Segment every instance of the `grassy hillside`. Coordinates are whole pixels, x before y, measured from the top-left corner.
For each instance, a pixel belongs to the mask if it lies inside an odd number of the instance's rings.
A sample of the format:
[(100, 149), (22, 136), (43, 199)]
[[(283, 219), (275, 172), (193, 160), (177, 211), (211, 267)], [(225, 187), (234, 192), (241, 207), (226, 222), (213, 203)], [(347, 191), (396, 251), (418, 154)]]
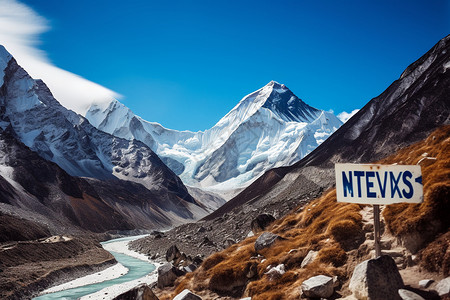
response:
[[(303, 207), (299, 207), (290, 214), (275, 222), (268, 230), (284, 238), (271, 247), (256, 253), (254, 246), (257, 236), (249, 238), (207, 258), (199, 269), (178, 280), (176, 288), (172, 293), (162, 292), (162, 299), (169, 299), (186, 288), (204, 296), (216, 295), (234, 298), (250, 296), (254, 299), (292, 299), (299, 296), (301, 283), (309, 277), (320, 274), (337, 276), (339, 284), (337, 291), (346, 295), (345, 288), (356, 264), (370, 257), (370, 249), (365, 242), (367, 234), (372, 230), (363, 220), (362, 210), (364, 205), (341, 203), (336, 202), (336, 193), (333, 189), (325, 192), (322, 196)], [(449, 236), (449, 221), (448, 216), (450, 197), (450, 126), (444, 126), (432, 133), (427, 139), (404, 149), (377, 163), (390, 164), (420, 164), (422, 168), (424, 188), (424, 202), (420, 204), (400, 204), (386, 206), (383, 212), (385, 227), (391, 235), (397, 238), (399, 244), (412, 254), (418, 251), (418, 260), (414, 261), (426, 269), (447, 276), (449, 272), (450, 258), (448, 254)], [(317, 260), (303, 268), (299, 267), (310, 250), (318, 251)], [(284, 263), (285, 273), (281, 275), (267, 273), (270, 268)]]

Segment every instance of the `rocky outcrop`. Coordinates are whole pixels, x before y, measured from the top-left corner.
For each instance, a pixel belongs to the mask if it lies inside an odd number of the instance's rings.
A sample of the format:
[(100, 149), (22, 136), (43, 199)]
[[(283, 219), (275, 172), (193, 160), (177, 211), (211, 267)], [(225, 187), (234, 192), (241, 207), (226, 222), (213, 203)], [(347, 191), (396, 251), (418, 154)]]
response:
[(169, 262), (174, 261), (178, 259), (182, 256), (181, 252), (179, 250), (176, 245), (172, 245), (166, 252), (166, 261)]
[(333, 278), (328, 276), (320, 275), (309, 278), (304, 281), (301, 286), (302, 291), (305, 296), (313, 298), (328, 298), (332, 295), (334, 291), (333, 282)]
[(397, 291), (404, 286), (402, 278), (393, 259), (389, 256), (385, 255), (377, 258), (364, 261), (356, 266), (350, 281), (349, 288), (357, 299), (365, 299), (378, 300), (393, 299), (401, 300), (401, 299)]
[(159, 298), (154, 294), (149, 286), (145, 284), (142, 284), (114, 298), (113, 300), (159, 300)]
[(176, 268), (170, 263), (166, 263), (158, 268), (158, 272), (157, 287), (162, 289), (163, 288), (168, 286), (172, 286), (176, 279), (180, 276), (184, 275), (186, 273)]

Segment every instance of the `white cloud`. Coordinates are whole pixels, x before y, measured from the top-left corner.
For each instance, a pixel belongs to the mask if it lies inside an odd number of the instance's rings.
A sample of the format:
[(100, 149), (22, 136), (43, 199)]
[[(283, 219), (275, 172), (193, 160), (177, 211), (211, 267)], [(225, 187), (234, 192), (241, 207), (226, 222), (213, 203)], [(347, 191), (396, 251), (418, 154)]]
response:
[(57, 100), (64, 106), (77, 112), (83, 115), (93, 102), (103, 102), (108, 101), (113, 97), (120, 97), (120, 95), (102, 86), (67, 71), (61, 69), (53, 65), (49, 60), (44, 51), (38, 49), (39, 39), (39, 35), (50, 29), (49, 22), (26, 5), (14, 0), (0, 0), (0, 44), (4, 46), (13, 56), (22, 67), (35, 79), (42, 79), (48, 86)]
[(337, 117), (338, 118), (344, 123), (346, 122), (354, 115), (360, 110), (358, 109), (353, 110), (352, 112), (348, 113), (344, 111), (338, 114)]

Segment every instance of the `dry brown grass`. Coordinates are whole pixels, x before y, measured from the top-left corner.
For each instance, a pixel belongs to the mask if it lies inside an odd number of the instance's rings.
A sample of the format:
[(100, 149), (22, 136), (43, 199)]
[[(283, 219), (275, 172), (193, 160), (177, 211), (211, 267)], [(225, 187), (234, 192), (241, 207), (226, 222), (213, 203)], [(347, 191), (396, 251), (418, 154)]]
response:
[[(447, 231), (450, 224), (449, 211), (450, 213), (450, 126), (445, 126), (433, 132), (426, 140), (401, 150), (396, 154), (381, 161), (381, 163), (389, 164), (397, 162), (399, 164), (417, 164), (422, 158), (421, 165), (424, 189), (424, 199), (423, 203), (417, 204), (402, 204), (388, 205), (384, 210), (383, 215), (390, 232), (397, 236), (400, 236), (413, 233), (425, 234), (433, 237), (438, 233)], [(423, 159), (425, 156), (434, 158), (436, 159)]]
[[(257, 264), (257, 274), (252, 277), (247, 276), (250, 269), (258, 261), (250, 257), (255, 256), (254, 245), (256, 237), (249, 238), (231, 247), (208, 258), (199, 269), (183, 278), (179, 283), (172, 297), (186, 288), (196, 291), (210, 289), (220, 281), (222, 285), (244, 282), (244, 295), (256, 300), (263, 299), (290, 299), (299, 298), (299, 287), (305, 279), (321, 274), (339, 277), (342, 282), (348, 279), (349, 274), (345, 265), (347, 261), (347, 251), (358, 247), (362, 240), (362, 223), (361, 206), (357, 204), (337, 203), (335, 190), (329, 190), (321, 197), (313, 201), (303, 208), (300, 213), (292, 213), (274, 223), (268, 230), (285, 238), (260, 253), (266, 258)], [(438, 159), (424, 161), (422, 166), (425, 198), (424, 203), (416, 205), (390, 205), (383, 211), (389, 230), (395, 234), (422, 230), (435, 220), (439, 220), (441, 230), (448, 230), (450, 158), (449, 139), (450, 126), (446, 126), (433, 133), (427, 140), (407, 148), (379, 163), (415, 164), (421, 159), (424, 152)], [(422, 254), (424, 260), (448, 261), (448, 255), (437, 252), (438, 246)], [(283, 263), (287, 272), (278, 278), (269, 277), (265, 274), (269, 266), (275, 266)], [(300, 268), (300, 264), (309, 250), (319, 251), (317, 260), (304, 268)], [(215, 290), (221, 296), (231, 294)]]
[[(346, 276), (344, 271), (338, 267), (344, 265), (347, 257), (342, 245), (347, 247), (354, 242), (354, 236), (361, 232), (361, 223), (360, 206), (353, 204), (337, 203), (335, 190), (331, 190), (322, 197), (314, 201), (305, 207), (301, 213), (291, 214), (273, 224), (269, 230), (287, 239), (279, 241), (271, 247), (259, 252), (266, 258), (263, 262), (251, 258), (257, 256), (253, 246), (257, 237), (249, 238), (207, 258), (197, 271), (186, 276), (177, 286), (174, 295), (186, 288), (196, 291), (200, 291), (206, 288), (210, 289), (223, 296), (240, 296), (214, 287), (237, 285), (236, 290), (244, 291), (245, 286), (245, 294), (251, 296), (255, 299), (288, 299), (299, 296), (298, 286), (306, 279), (314, 275), (322, 274)], [(266, 274), (268, 266), (275, 266), (283, 263), (288, 271), (279, 278), (268, 278)], [(318, 260), (305, 268), (301, 269), (300, 265), (309, 250), (320, 250)], [(257, 266), (256, 272), (251, 272), (251, 269)]]
[(436, 272), (442, 274), (446, 277), (450, 275), (450, 232), (447, 232), (431, 243), (420, 253), (420, 265), (427, 270), (432, 272)]

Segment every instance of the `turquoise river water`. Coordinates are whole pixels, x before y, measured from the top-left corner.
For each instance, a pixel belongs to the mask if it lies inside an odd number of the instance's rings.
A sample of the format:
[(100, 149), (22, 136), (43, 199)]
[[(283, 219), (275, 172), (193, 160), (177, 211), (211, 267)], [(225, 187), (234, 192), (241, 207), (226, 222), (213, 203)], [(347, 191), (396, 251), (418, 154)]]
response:
[[(46, 300), (55, 299), (64, 300), (69, 299), (74, 300), (86, 295), (91, 294), (109, 286), (122, 283), (140, 278), (155, 270), (155, 266), (148, 262), (134, 258), (124, 254), (113, 252), (109, 252), (115, 257), (117, 261), (129, 269), (128, 273), (118, 278), (102, 282), (62, 291), (44, 295), (32, 299), (41, 300)], [(111, 240), (104, 243), (103, 244), (117, 241), (130, 240), (134, 237), (130, 238), (124, 238)]]

